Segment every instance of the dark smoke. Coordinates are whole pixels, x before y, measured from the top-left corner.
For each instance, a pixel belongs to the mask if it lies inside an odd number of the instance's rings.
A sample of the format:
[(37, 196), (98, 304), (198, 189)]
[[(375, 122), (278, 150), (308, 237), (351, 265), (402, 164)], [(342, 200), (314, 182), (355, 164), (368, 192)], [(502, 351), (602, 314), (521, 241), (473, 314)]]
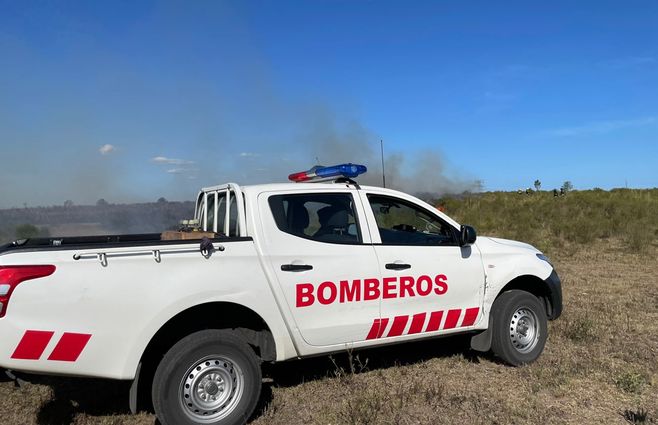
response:
[[(288, 174), (310, 168), (314, 165), (331, 165), (348, 162), (361, 163), (368, 167), (368, 172), (357, 179), (360, 183), (375, 186), (383, 186), (381, 160), (380, 137), (357, 121), (353, 120), (342, 123), (326, 109), (305, 114), (306, 121), (300, 124), (301, 128), (293, 146), (288, 149), (296, 154), (287, 156), (277, 155), (284, 160), (272, 162), (272, 155), (255, 156), (250, 160), (252, 169), (260, 169), (266, 171), (257, 182), (247, 178), (247, 183), (255, 183), (286, 180)], [(384, 162), (387, 187), (410, 193), (434, 196), (480, 190), (479, 183), (476, 179), (469, 176), (458, 176), (450, 170), (439, 148), (411, 148), (405, 152), (393, 150), (390, 146), (398, 145), (407, 146), (407, 141), (388, 142), (384, 140), (385, 155)]]

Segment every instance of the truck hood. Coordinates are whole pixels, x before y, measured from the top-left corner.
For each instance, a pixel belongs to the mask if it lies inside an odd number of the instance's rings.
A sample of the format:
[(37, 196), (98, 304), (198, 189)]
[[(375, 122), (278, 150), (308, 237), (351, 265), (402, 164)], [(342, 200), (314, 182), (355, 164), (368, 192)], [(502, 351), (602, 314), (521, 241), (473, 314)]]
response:
[(540, 251), (531, 245), (526, 243), (512, 240), (483, 236), (478, 236), (477, 241), (478, 246), (483, 252), (498, 251), (504, 250), (508, 252), (529, 253), (540, 253)]

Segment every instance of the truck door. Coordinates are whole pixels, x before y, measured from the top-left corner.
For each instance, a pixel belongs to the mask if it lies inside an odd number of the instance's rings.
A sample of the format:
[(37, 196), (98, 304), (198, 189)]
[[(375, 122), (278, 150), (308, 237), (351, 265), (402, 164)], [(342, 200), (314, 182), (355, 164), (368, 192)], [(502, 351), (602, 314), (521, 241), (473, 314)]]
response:
[(307, 344), (314, 346), (326, 346), (361, 341), (365, 340), (374, 320), (379, 318), (379, 298), (366, 297), (363, 290), (364, 281), (378, 278), (379, 268), (374, 248), (370, 243), (368, 230), (363, 217), (363, 207), (351, 189), (328, 194), (325, 190), (321, 192), (302, 192), (298, 191), (261, 193), (258, 200), (263, 232), (263, 250), (265, 259), (272, 267), (294, 321), (295, 329)]
[(456, 228), (431, 210), (410, 199), (400, 198), (381, 193), (362, 193), (362, 199), (371, 225), (370, 229), (380, 265), (382, 298), (380, 328), (373, 338), (381, 338), (430, 333), (444, 333), (473, 326), (482, 315), (481, 308), (484, 292), (484, 272), (478, 247), (459, 247)]

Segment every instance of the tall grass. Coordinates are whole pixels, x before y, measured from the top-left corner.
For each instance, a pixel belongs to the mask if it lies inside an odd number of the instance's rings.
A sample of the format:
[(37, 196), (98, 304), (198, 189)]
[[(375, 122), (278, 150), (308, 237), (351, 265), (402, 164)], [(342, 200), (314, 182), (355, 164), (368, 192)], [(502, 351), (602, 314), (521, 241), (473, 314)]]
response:
[(443, 207), (447, 213), (462, 223), (471, 224), (482, 234), (526, 241), (549, 253), (557, 251), (567, 244), (588, 244), (598, 239), (617, 238), (623, 241), (628, 249), (634, 252), (643, 252), (658, 239), (658, 189), (614, 189), (610, 191), (595, 190), (573, 191), (564, 196), (553, 197), (552, 192), (536, 192), (531, 194), (508, 192), (490, 192), (458, 197), (449, 197), (437, 200), (435, 204)]

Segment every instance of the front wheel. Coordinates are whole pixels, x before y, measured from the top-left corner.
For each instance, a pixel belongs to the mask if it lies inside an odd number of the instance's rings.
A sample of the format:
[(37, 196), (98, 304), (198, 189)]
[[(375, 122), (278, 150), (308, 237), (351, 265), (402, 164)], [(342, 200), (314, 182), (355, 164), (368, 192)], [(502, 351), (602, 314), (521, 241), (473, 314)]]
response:
[(152, 391), (153, 405), (157, 416), (163, 425), (206, 424), (228, 425), (245, 423), (253, 411), (259, 398), (261, 387), (261, 372), (259, 360), (249, 345), (242, 339), (230, 331), (222, 330), (204, 330), (189, 335), (178, 342), (166, 353), (158, 366), (154, 377)]
[(539, 357), (543, 350), (547, 339), (547, 318), (545, 308), (538, 298), (527, 292), (519, 290), (511, 290), (500, 295), (492, 307), (493, 322), (492, 337), (492, 351), (497, 357), (510, 364), (516, 366), (533, 362)]

